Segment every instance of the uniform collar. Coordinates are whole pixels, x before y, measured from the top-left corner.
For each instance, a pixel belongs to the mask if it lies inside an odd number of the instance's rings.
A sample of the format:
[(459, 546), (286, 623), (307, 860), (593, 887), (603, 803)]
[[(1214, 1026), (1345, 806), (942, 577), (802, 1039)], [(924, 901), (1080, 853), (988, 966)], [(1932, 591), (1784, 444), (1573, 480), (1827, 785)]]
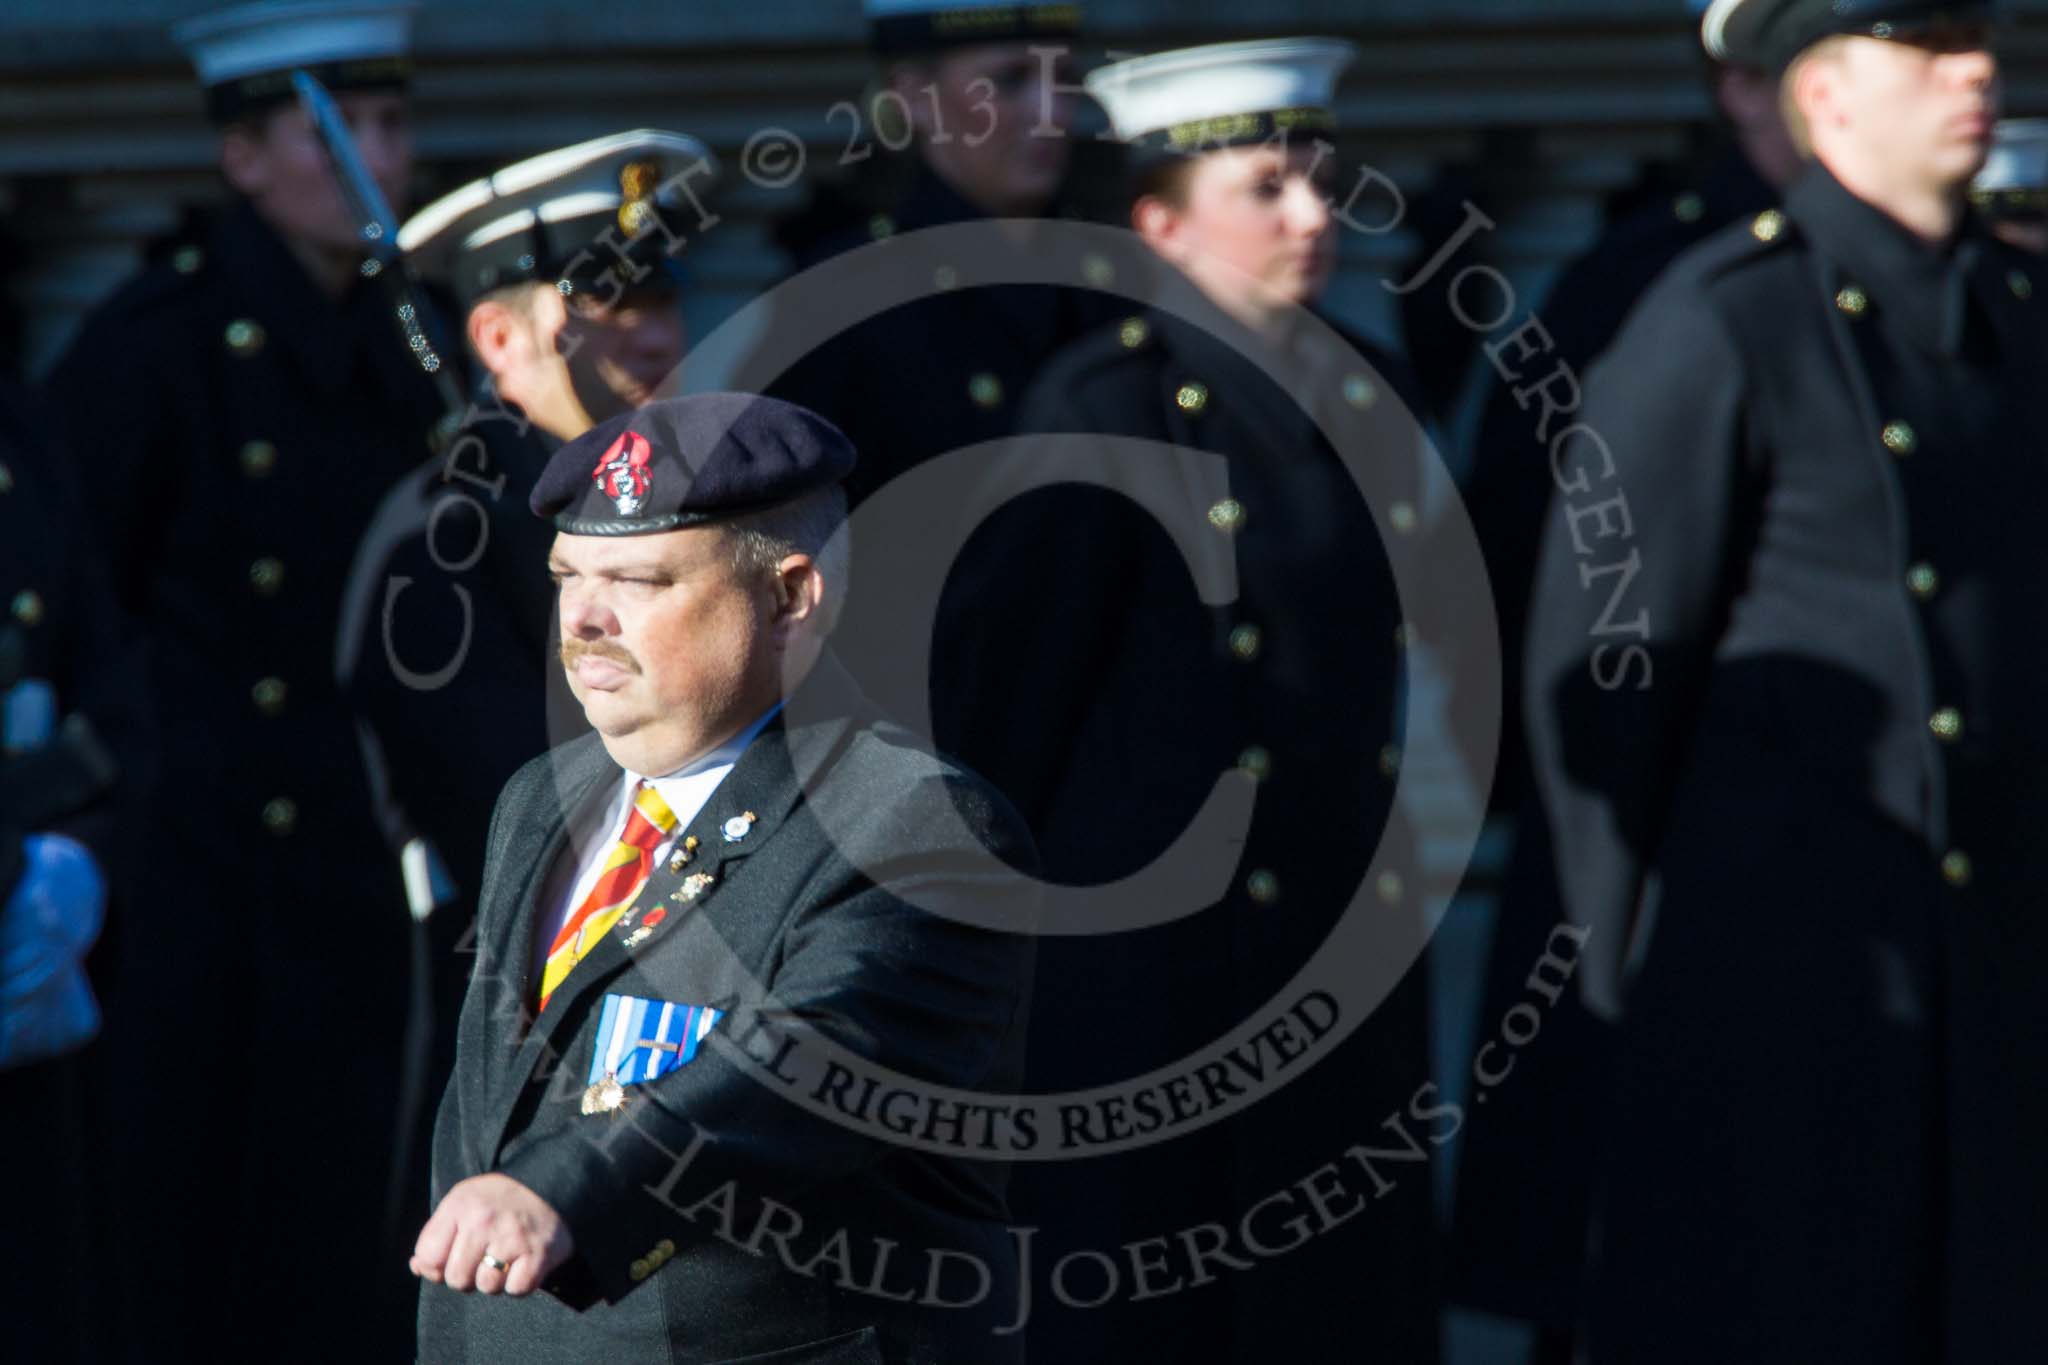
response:
[(1817, 163), (1787, 192), (1786, 209), (1823, 253), (1835, 259), (1878, 308), (1898, 315), (1911, 338), (1943, 355), (1954, 356), (1962, 349), (1969, 316), (1970, 278), (1984, 254), (1979, 223), (1968, 210), (1950, 242), (1938, 247), (1928, 245), (1889, 215), (1846, 189), (1827, 169)]

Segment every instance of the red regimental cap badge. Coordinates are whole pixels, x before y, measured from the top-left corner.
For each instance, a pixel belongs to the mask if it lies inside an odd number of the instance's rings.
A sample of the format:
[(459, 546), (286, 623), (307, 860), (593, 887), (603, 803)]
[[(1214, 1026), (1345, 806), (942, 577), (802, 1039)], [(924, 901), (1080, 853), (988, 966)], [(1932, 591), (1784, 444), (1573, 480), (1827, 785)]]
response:
[(636, 515), (644, 505), (651, 491), (652, 480), (650, 444), (646, 438), (632, 431), (625, 431), (605, 451), (594, 468), (592, 478), (624, 517)]

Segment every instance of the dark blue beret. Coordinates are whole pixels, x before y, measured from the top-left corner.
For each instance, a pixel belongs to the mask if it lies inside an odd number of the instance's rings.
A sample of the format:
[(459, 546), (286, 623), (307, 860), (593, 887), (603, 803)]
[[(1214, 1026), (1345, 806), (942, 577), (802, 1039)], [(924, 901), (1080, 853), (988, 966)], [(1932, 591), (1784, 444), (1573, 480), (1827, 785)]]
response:
[(529, 504), (537, 515), (553, 519), (556, 529), (574, 535), (627, 535), (657, 533), (731, 517), (786, 503), (843, 480), (855, 463), (855, 450), (838, 428), (808, 409), (772, 398), (742, 393), (708, 393), (665, 399), (606, 421), (559, 448), (537, 482)]
[(1709, 54), (1717, 60), (1774, 71), (1784, 71), (1802, 51), (1825, 38), (1840, 34), (1911, 40), (1946, 27), (1981, 23), (1994, 16), (1994, 0), (1713, 0), (1702, 20), (1702, 38)]

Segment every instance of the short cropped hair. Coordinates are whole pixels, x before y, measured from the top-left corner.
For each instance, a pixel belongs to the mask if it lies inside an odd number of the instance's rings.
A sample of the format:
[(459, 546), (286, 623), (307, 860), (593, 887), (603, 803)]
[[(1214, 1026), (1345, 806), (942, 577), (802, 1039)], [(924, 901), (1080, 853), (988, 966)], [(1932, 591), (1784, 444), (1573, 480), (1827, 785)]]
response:
[(794, 553), (811, 556), (824, 580), (824, 613), (827, 626), (835, 620), (846, 591), (850, 557), (847, 537), (833, 538), (848, 516), (848, 503), (843, 487), (835, 485), (817, 489), (793, 501), (731, 519), (727, 524), (735, 569), (743, 576), (772, 575), (782, 560)]

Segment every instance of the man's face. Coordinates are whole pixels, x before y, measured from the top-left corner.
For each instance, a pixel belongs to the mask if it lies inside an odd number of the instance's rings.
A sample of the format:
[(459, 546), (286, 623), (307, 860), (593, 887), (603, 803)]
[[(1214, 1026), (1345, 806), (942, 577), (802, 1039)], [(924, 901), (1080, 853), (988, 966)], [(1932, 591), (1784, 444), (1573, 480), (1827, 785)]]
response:
[(1329, 158), (1313, 148), (1262, 146), (1218, 149), (1198, 155), (1185, 182), (1184, 203), (1166, 211), (1163, 230), (1153, 243), (1228, 309), (1240, 301), (1260, 310), (1313, 301), (1328, 281), (1336, 260), (1336, 226), (1329, 205), (1329, 189), (1334, 170)]
[(1940, 27), (1906, 39), (1853, 38), (1842, 45), (1834, 61), (1838, 123), (1866, 153), (1885, 158), (1899, 182), (1950, 190), (1967, 183), (1983, 165), (1989, 150), (1998, 107), (1998, 66), (1989, 49), (1990, 32), (1983, 24)]
[[(351, 216), (326, 153), (307, 113), (295, 101), (264, 114), (255, 123), (234, 125), (223, 134), (222, 169), (232, 186), (252, 201), (260, 215), (283, 235), (327, 252), (350, 252), (360, 248), (359, 224)], [(405, 216), (412, 165), (411, 131), (408, 98), (399, 92), (359, 91), (337, 93), (336, 101), (349, 126), (361, 158), (397, 217)]]
[(1059, 187), (1068, 165), (1069, 149), (1065, 131), (1072, 114), (1072, 97), (1048, 86), (1048, 71), (1054, 84), (1071, 85), (1071, 73), (1062, 60), (1049, 61), (1025, 44), (995, 44), (954, 49), (929, 63), (898, 69), (890, 87), (907, 102), (930, 164), (983, 212), (1004, 216), (1032, 216), (1043, 210)]
[(730, 536), (722, 526), (702, 526), (659, 534), (612, 537), (558, 534), (550, 556), (550, 571), (559, 588), (561, 654), (571, 690), (616, 762), (644, 776), (665, 776), (727, 740), (773, 704), (780, 682), (774, 584), (747, 580), (736, 567)]
[(550, 347), (566, 363), (574, 392), (594, 424), (645, 405), (682, 360), (685, 336), (676, 289), (665, 278), (650, 275), (648, 283), (625, 290), (611, 303), (583, 292), (568, 298)]

